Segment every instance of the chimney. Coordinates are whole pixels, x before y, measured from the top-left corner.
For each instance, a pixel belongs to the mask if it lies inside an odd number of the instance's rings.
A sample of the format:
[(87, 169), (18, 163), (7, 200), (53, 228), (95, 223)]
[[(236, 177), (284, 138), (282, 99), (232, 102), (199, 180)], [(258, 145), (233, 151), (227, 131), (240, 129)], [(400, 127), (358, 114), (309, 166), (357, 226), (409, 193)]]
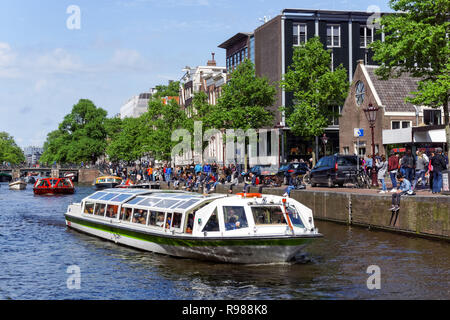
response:
[(207, 65), (208, 66), (216, 66), (216, 61), (214, 59), (215, 53), (212, 53), (212, 60), (208, 60)]
[(364, 66), (364, 60), (362, 59), (358, 60), (357, 61), (358, 66), (359, 64), (363, 64)]

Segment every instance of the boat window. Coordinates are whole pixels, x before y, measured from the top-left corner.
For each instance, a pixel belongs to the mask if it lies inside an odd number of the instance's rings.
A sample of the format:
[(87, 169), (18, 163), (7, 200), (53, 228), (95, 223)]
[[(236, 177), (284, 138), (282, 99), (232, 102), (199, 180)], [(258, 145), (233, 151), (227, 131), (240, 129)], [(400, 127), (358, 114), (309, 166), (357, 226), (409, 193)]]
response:
[(255, 207), (251, 207), (252, 212), (254, 220), (256, 225), (279, 224), (286, 224), (284, 217), (283, 212), (280, 206), (259, 206)]
[(107, 208), (106, 213), (106, 217), (115, 218), (117, 217), (118, 207), (117, 205), (108, 205)]
[(131, 194), (121, 194), (111, 199), (111, 201), (116, 202), (121, 202), (125, 200), (130, 197), (131, 197)]
[(38, 187), (49, 187), (49, 182), (48, 184), (47, 180), (41, 180), (41, 181), (38, 185)]
[(85, 202), (84, 213), (91, 214), (93, 214), (94, 208), (94, 203), (89, 202)]
[(208, 232), (215, 231), (220, 231), (219, 226), (218, 216), (217, 211), (217, 206), (214, 211), (211, 215), (202, 231), (210, 231)]
[(192, 200), (185, 201), (180, 203), (177, 207), (179, 209), (186, 209), (191, 206), (198, 202), (200, 200), (198, 199), (190, 199)]
[(168, 229), (170, 228), (172, 219), (172, 213), (167, 213), (167, 217), (166, 221), (165, 228)]
[(52, 186), (55, 186), (58, 180), (56, 179), (49, 179), (50, 182)]
[(182, 213), (175, 212), (174, 214), (173, 212), (173, 220), (172, 227), (175, 228), (179, 228), (181, 227)]
[(103, 216), (104, 216), (105, 212), (105, 210), (106, 204), (99, 204), (97, 203), (95, 207), (94, 214), (94, 215)]
[(287, 207), (286, 210), (293, 225), (300, 228), (304, 228), (304, 225), (298, 212), (297, 212), (296, 208), (291, 206), (292, 207)]
[(99, 192), (92, 195), (88, 197), (91, 199), (98, 199), (106, 194), (105, 192)]
[(141, 201), (145, 199), (144, 197), (137, 197), (133, 199), (126, 203), (131, 204), (136, 204)]
[(120, 219), (124, 221), (130, 221), (130, 219), (132, 212), (133, 209), (131, 208), (122, 208), (121, 215), (120, 214)]
[(164, 199), (159, 202), (153, 205), (156, 207), (161, 208), (168, 208), (172, 206), (179, 201), (177, 200), (172, 200)]
[(63, 180), (61, 180), (59, 181), (57, 186), (60, 187), (72, 187), (71, 182), (70, 184), (69, 180), (65, 179)]
[(135, 223), (143, 224), (145, 225), (147, 220), (148, 210), (140, 209), (135, 209), (132, 222)]
[(185, 232), (191, 234), (192, 232), (193, 227), (194, 223), (194, 215), (195, 214), (191, 213), (189, 215), (188, 213), (187, 219), (186, 228)]
[(228, 230), (239, 229), (248, 227), (248, 225), (245, 213), (244, 207), (240, 206), (225, 206), (223, 207), (225, 226), (226, 230)]
[(115, 197), (117, 194), (113, 193), (107, 193), (106, 195), (101, 198), (101, 200), (109, 200)]
[(155, 214), (156, 218), (155, 226), (162, 227), (163, 227), (164, 223), (165, 212), (157, 212), (153, 211), (150, 213)]

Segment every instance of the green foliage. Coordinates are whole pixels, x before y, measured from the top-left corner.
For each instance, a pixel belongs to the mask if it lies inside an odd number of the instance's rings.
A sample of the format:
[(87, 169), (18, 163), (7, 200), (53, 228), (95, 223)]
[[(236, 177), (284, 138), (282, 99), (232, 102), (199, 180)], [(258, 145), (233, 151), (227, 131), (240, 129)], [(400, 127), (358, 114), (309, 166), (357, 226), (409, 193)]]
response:
[(98, 157), (104, 154), (106, 146), (106, 138), (107, 134), (105, 126), (107, 112), (101, 108), (97, 108), (90, 100), (84, 99), (80, 99), (78, 103), (74, 105), (70, 114), (66, 115), (56, 131), (49, 132), (47, 140), (44, 144), (44, 152), (41, 158), (41, 162), (77, 163), (89, 161), (95, 162)]
[(189, 123), (186, 114), (181, 108), (175, 100), (170, 100), (166, 105), (159, 99), (155, 98), (149, 101), (149, 105), (148, 112), (144, 114), (140, 117), (141, 124), (140, 128), (142, 137), (141, 143), (141, 149), (143, 153), (148, 153), (158, 160), (170, 160), (171, 156), (171, 150), (178, 142), (171, 141), (172, 132), (177, 129), (186, 129)]
[(158, 85), (154, 88), (158, 91), (152, 96), (155, 98), (160, 98), (168, 96), (179, 96), (179, 90), (180, 82), (178, 81), (172, 81), (174, 82), (170, 82), (167, 86), (165, 85)]
[(217, 105), (213, 107), (205, 121), (217, 129), (241, 129), (246, 130), (250, 128), (257, 129), (273, 125), (273, 113), (267, 109), (275, 103), (276, 88), (269, 83), (267, 78), (256, 77), (253, 64), (250, 60), (246, 59), (231, 73), (231, 79), (223, 88), (222, 93), (218, 100)]
[(0, 164), (4, 162), (12, 164), (17, 164), (25, 161), (25, 158), (22, 149), (18, 147), (12, 136), (5, 132), (0, 132)]
[(293, 61), (284, 77), (280, 83), (282, 88), (287, 92), (292, 92), (294, 97), (294, 106), (291, 108), (283, 108), (287, 113), (286, 121), (294, 134), (306, 137), (310, 137), (317, 136), (323, 133), (324, 128), (329, 126), (332, 116), (338, 116), (332, 112), (332, 107), (343, 105), (348, 92), (349, 84), (347, 80), (347, 71), (340, 65), (333, 73), (330, 68), (331, 64), (330, 52), (326, 51), (323, 46), (318, 37), (307, 40), (307, 43), (294, 49), (293, 57)]
[(142, 118), (125, 118), (119, 122), (115, 121), (113, 128), (109, 127), (109, 129), (113, 129), (112, 138), (106, 150), (109, 157), (112, 161), (122, 160), (131, 161), (138, 159), (143, 155), (142, 146), (142, 141), (144, 137), (142, 130)]
[(371, 45), (374, 51), (374, 60), (381, 63), (381, 67), (377, 69), (376, 74), (385, 79), (398, 76), (405, 72), (422, 79), (418, 84), (418, 91), (414, 92), (414, 97), (405, 99), (413, 104), (434, 107), (444, 106), (445, 123), (449, 124), (448, 102), (450, 90), (450, 42), (448, 36), (450, 29), (450, 23), (448, 19), (448, 12), (450, 12), (450, 2), (446, 0), (424, 0), (420, 1), (410, 0), (390, 0), (390, 8), (402, 12), (382, 17), (381, 24), (385, 33), (385, 42), (377, 41)]

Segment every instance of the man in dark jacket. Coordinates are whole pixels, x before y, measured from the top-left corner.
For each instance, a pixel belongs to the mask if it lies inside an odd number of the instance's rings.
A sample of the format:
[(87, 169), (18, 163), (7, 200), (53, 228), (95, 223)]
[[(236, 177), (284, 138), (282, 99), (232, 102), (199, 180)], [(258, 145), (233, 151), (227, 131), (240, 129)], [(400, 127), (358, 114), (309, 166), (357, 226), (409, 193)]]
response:
[(413, 157), (411, 153), (411, 149), (408, 149), (406, 153), (402, 158), (401, 162), (401, 166), (403, 169), (404, 175), (407, 180), (412, 181), (413, 179), (414, 172), (413, 171), (415, 166), (415, 162)]
[(442, 171), (446, 170), (447, 169), (447, 165), (445, 159), (442, 154), (442, 149), (437, 147), (435, 157), (432, 157), (431, 162), (433, 169), (433, 183), (432, 192), (433, 194), (441, 192), (442, 186)]

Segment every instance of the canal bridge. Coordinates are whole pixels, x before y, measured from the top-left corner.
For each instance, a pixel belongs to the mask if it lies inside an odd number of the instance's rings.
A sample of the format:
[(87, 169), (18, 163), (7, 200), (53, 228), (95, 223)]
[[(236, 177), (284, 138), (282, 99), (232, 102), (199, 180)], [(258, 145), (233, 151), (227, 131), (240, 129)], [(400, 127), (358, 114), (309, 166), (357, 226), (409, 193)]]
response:
[(89, 183), (93, 182), (95, 178), (102, 174), (100, 168), (94, 166), (90, 167), (70, 166), (62, 166), (40, 167), (16, 166), (14, 167), (0, 167), (0, 173), (6, 173), (11, 175), (13, 180), (14, 179), (26, 176), (29, 173), (37, 173), (43, 177), (63, 177), (67, 174), (75, 173), (75, 181), (78, 181), (80, 183)]

